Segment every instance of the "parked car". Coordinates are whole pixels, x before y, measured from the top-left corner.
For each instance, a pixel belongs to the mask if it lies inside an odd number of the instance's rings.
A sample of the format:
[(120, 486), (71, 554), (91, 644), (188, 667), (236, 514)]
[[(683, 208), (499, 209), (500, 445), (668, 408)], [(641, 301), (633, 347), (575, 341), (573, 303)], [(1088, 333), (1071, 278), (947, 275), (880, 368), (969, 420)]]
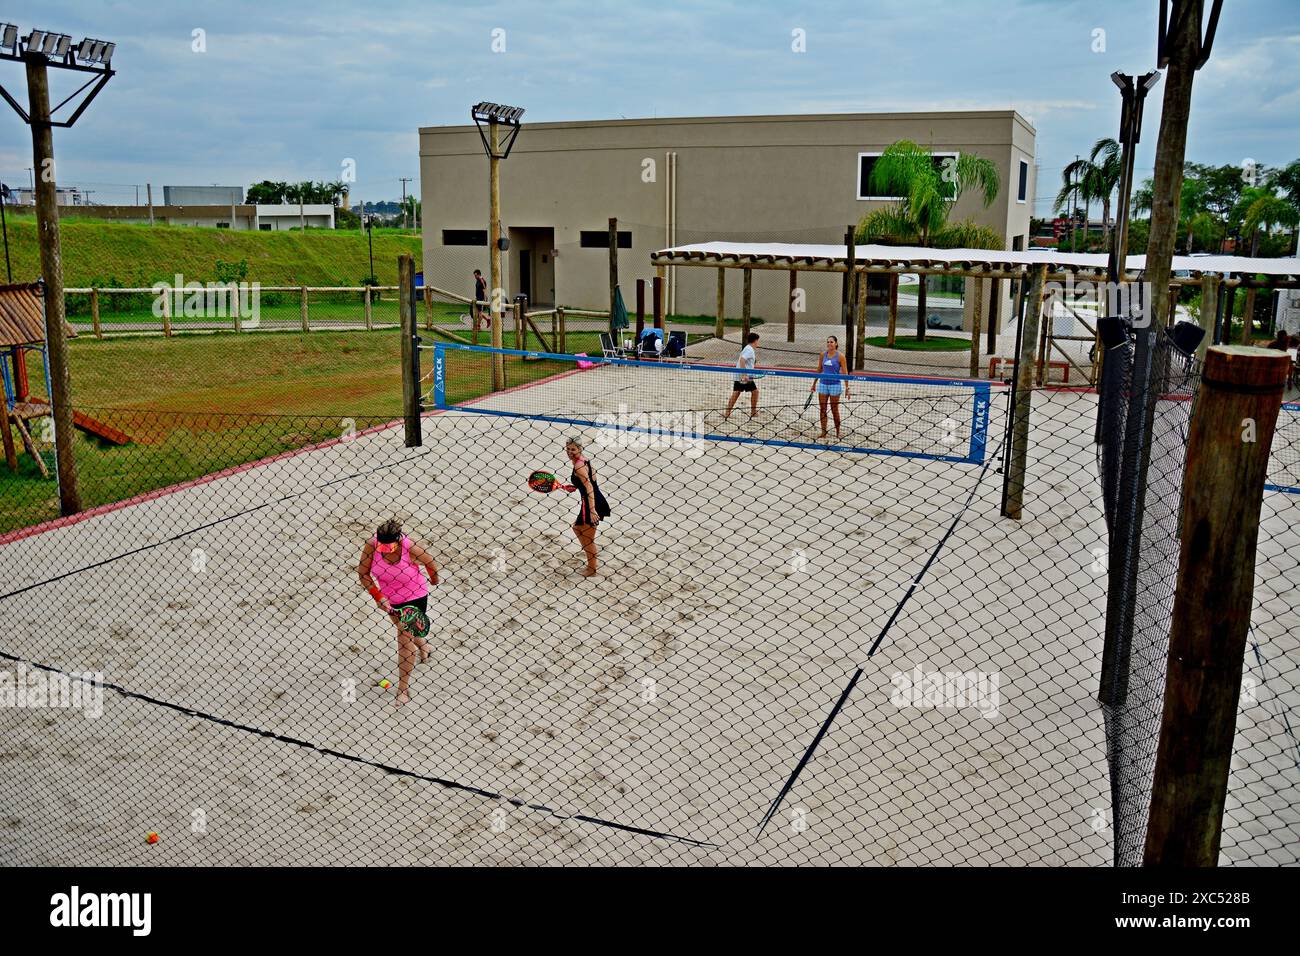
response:
[(945, 318), (938, 314), (933, 313), (928, 316), (926, 326), (930, 329), (960, 331), (962, 327), (961, 323), (960, 312), (956, 318)]

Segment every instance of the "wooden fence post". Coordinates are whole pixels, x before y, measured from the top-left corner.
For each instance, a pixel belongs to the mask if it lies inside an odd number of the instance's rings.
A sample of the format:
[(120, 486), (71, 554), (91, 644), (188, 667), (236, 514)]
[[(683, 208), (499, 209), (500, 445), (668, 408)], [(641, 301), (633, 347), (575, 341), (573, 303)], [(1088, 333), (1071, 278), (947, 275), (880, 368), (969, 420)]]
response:
[(372, 303), (371, 286), (367, 285), (364, 288), (364, 308), (365, 326), (367, 331), (373, 331)]
[(856, 316), (857, 342), (854, 354), (855, 369), (860, 370), (865, 370), (865, 353), (867, 334), (867, 300), (869, 280), (867, 273), (863, 272), (857, 276), (857, 295)]
[(987, 337), (985, 353), (986, 357), (993, 357), (997, 351), (997, 337), (1001, 330), (1001, 280), (995, 277), (990, 280), (990, 301), (987, 328)]
[(563, 306), (557, 306), (556, 311), (556, 319), (558, 327), (558, 335), (557, 352), (560, 354), (568, 354), (567, 343), (567, 333), (566, 326), (565, 311)]
[(173, 291), (170, 287), (165, 290), (163, 297), (162, 319), (163, 333), (166, 337), (171, 337), (172, 333), (171, 318), (172, 295)]
[(1247, 346), (1252, 345), (1254, 334), (1254, 317), (1256, 290), (1252, 287), (1246, 289), (1243, 310), (1243, 344)]
[(898, 312), (899, 280), (899, 273), (890, 273), (888, 291), (889, 301), (887, 339), (887, 346), (893, 347), (895, 342)]
[(242, 332), (242, 321), (239, 308), (237, 283), (232, 281), (230, 285), (229, 294), (231, 305), (231, 311), (234, 324), (234, 329), (236, 333)]
[(309, 332), (309, 304), (307, 287), (303, 285), (300, 289), (300, 300), (301, 328), (303, 332)]
[(7, 465), (12, 472), (18, 472), (18, 464), (16, 448), (10, 428), (9, 413), (4, 403), (0, 402), (0, 437), (3, 443), (3, 449)]
[(91, 303), (92, 327), (95, 338), (102, 339), (102, 330), (100, 312), (98, 288), (91, 288)]
[(1023, 507), (1023, 495), (1026, 475), (1030, 417), (1032, 409), (1032, 388), (1034, 380), (1034, 361), (1036, 353), (1047, 265), (1042, 263), (1034, 268), (1033, 278), (1020, 332), (1020, 349), (1017, 357), (1013, 424), (1009, 466), (1004, 477), (1005, 487), (1003, 515), (1020, 521)]
[(516, 300), (513, 304), (513, 315), (515, 326), (516, 349), (523, 351), (525, 349), (524, 317), (523, 302), (520, 300)]
[[(639, 277), (636, 281), (636, 320), (634, 341), (639, 343), (645, 327), (645, 305), (646, 281)], [(615, 342), (616, 347), (622, 343)]]
[(1248, 629), (1253, 602), (1257, 542), (1264, 483), (1289, 363), (1287, 354), (1275, 350), (1221, 346), (1209, 348), (1188, 434), (1183, 492), (1181, 550), (1172, 617), (1163, 712), (1153, 782), (1144, 859), (1145, 866), (1217, 866)]
[(972, 320), (970, 365), (969, 374), (971, 378), (979, 377), (980, 367), (980, 340), (982, 325), (982, 311), (984, 287), (984, 279), (977, 276), (974, 280), (974, 298)]

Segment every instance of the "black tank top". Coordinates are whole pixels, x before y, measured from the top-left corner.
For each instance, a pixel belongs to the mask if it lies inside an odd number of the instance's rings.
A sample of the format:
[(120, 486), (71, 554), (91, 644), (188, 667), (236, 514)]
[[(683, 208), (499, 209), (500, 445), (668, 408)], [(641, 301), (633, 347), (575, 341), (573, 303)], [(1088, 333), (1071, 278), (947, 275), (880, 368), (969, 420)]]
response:
[[(592, 462), (586, 461), (593, 494), (595, 501), (597, 514), (602, 518), (610, 516), (611, 509), (599, 488)], [(575, 467), (571, 474), (570, 484), (575, 486), (582, 493), (583, 487), (577, 474)], [(587, 507), (585, 493), (583, 493), (583, 508)]]

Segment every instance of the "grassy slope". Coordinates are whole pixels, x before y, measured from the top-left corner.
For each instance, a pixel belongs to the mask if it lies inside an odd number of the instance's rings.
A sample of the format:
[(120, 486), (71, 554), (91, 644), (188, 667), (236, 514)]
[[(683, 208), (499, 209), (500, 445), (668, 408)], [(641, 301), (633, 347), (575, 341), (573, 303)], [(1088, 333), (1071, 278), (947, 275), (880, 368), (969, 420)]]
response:
[[(65, 219), (61, 224), (65, 285), (76, 288), (100, 283), (144, 287), (161, 280), (171, 280), (178, 271), (189, 281), (215, 281), (217, 260), (249, 262), (248, 280), (265, 284), (356, 285), (369, 273), (369, 253), (366, 237), (361, 231), (329, 230), (254, 232), (194, 227), (133, 225)], [(32, 217), (11, 216), (7, 222), (15, 282), (33, 281), (40, 274), (35, 224)], [(375, 272), (382, 284), (396, 284), (396, 258), (401, 253), (414, 254), (418, 264), (422, 244), (417, 232), (381, 231), (374, 235)]]

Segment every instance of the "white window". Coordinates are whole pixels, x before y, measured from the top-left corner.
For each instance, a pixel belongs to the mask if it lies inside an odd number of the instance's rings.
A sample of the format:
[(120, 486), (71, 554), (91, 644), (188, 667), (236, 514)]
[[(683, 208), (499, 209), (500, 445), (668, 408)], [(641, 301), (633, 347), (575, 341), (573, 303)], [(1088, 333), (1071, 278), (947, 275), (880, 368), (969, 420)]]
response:
[(1017, 198), (1017, 203), (1024, 203), (1027, 201), (1028, 179), (1029, 163), (1025, 160), (1021, 159), (1019, 162), (1019, 172)]
[[(890, 201), (905, 198), (896, 196), (873, 195), (870, 186), (870, 175), (881, 152), (859, 152), (857, 161), (858, 165), (857, 174), (857, 200), (875, 200)], [(960, 154), (956, 152), (933, 152), (932, 157), (935, 166), (941, 170), (947, 160), (958, 158)]]

